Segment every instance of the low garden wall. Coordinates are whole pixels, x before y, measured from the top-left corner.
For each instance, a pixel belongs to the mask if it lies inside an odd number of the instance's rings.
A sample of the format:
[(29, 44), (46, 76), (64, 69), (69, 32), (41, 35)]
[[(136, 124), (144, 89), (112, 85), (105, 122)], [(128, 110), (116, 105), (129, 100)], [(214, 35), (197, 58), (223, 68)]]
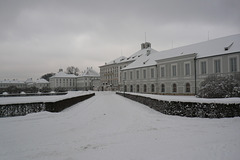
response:
[(0, 117), (18, 116), (22, 116), (27, 114), (30, 113), (45, 111), (54, 112), (59, 112), (75, 104), (90, 98), (95, 95), (95, 93), (91, 93), (93, 94), (83, 95), (76, 97), (69, 98), (54, 102), (48, 102), (30, 103), (12, 104), (0, 105)]
[(240, 104), (230, 104), (210, 103), (203, 103), (189, 102), (169, 101), (164, 101), (141, 96), (137, 95), (133, 95), (125, 93), (126, 94), (117, 92), (117, 94), (121, 95), (125, 97), (143, 104), (148, 106), (151, 108), (164, 114), (171, 115), (175, 115), (189, 117), (193, 117), (212, 118), (216, 118), (233, 117), (240, 116)]

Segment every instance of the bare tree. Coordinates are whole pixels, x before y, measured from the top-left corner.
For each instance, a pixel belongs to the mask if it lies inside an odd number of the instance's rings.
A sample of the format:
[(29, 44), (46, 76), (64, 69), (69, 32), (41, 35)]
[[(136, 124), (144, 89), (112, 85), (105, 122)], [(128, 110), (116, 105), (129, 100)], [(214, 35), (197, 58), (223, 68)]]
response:
[(66, 73), (69, 74), (73, 74), (77, 76), (79, 72), (79, 69), (78, 68), (73, 66), (69, 66), (68, 68), (67, 66)]
[(48, 73), (42, 76), (41, 77), (41, 78), (46, 80), (49, 81), (49, 78), (55, 75), (55, 73)]

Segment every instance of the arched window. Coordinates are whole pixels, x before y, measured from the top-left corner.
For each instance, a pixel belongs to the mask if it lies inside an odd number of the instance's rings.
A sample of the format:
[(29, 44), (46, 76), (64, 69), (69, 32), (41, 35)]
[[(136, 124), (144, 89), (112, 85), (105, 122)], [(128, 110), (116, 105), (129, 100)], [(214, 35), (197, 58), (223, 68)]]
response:
[(153, 83), (151, 86), (151, 92), (155, 92), (155, 87)]
[(133, 86), (131, 84), (130, 88), (130, 92), (133, 92)]
[(137, 85), (137, 92), (139, 92), (139, 85)]
[(172, 92), (175, 92), (173, 93), (177, 92), (177, 85), (174, 83), (172, 86)]
[(147, 86), (148, 85), (144, 84), (144, 92), (147, 92)]
[(163, 92), (164, 94), (165, 90), (165, 85), (163, 83), (161, 86), (161, 92)]
[(186, 83), (186, 92), (190, 92), (190, 84), (188, 83)]

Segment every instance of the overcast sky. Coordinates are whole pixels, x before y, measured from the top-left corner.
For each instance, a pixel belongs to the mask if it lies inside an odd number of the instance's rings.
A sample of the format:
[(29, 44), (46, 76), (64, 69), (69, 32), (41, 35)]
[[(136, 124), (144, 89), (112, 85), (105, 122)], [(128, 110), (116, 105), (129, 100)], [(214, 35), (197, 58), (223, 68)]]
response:
[(140, 50), (140, 44), (145, 41), (145, 31), (147, 36), (147, 41), (151, 42), (153, 49), (160, 51), (190, 44), (208, 40), (208, 32), (211, 39), (240, 33), (240, 0), (130, 0), (85, 0), (0, 0), (0, 80), (17, 78), (23, 80), (30, 78), (37, 79), (46, 73), (57, 72), (59, 68), (65, 69), (69, 66), (73, 66), (78, 67), (81, 71), (88, 67), (92, 67), (98, 72), (100, 66), (122, 55), (127, 57)]

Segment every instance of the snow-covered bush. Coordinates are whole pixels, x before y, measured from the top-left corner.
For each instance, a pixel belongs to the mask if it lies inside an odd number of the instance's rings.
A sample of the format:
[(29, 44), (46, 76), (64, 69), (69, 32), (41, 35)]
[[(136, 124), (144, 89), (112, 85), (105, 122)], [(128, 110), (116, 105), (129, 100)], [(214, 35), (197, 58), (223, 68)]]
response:
[(57, 89), (56, 87), (54, 91), (57, 92), (66, 92), (67, 90), (66, 89), (62, 87), (58, 87)]
[(25, 95), (26, 93), (23, 91), (20, 92), (21, 95)]
[(239, 97), (240, 95), (240, 81), (237, 76), (230, 75), (224, 76), (212, 75), (208, 77), (200, 84), (200, 89), (198, 95), (198, 97), (211, 98), (217, 98), (234, 97)]

